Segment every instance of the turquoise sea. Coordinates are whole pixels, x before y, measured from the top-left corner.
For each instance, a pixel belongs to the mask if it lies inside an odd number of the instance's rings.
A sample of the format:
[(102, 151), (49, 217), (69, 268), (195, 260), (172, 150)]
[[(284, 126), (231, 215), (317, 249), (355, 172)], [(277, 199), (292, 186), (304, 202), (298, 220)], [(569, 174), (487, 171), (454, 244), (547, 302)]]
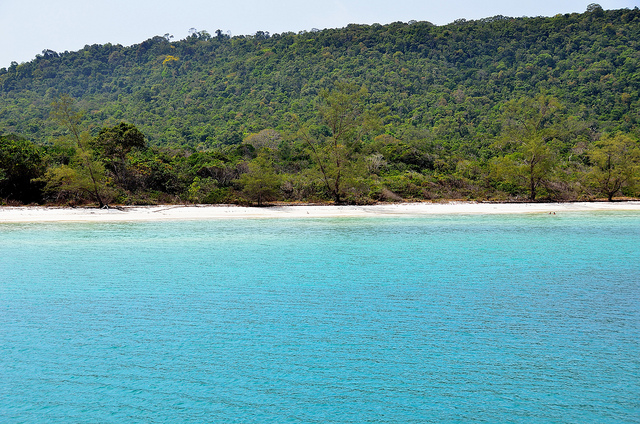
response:
[(130, 223), (0, 224), (0, 423), (640, 423), (640, 212), (603, 212), (518, 215), (436, 216), (414, 218), (266, 219)]

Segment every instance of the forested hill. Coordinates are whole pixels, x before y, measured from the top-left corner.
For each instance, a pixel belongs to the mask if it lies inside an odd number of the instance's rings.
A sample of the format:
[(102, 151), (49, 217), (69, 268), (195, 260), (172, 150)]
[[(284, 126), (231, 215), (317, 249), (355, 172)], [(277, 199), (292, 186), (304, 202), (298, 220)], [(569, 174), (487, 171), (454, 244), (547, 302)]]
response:
[(0, 133), (16, 133), (37, 143), (50, 143), (59, 127), (48, 119), (54, 99), (65, 93), (78, 100), (95, 135), (100, 128), (125, 121), (139, 128), (152, 145), (186, 145), (201, 149), (242, 142), (249, 134), (272, 128), (284, 133), (295, 133), (297, 124), (316, 117), (318, 94), (324, 89), (331, 89), (336, 81), (348, 81), (367, 88), (370, 104), (378, 104), (386, 131), (399, 139), (424, 138), (447, 144), (474, 143), (500, 132), (494, 118), (500, 104), (512, 99), (544, 94), (557, 98), (571, 113), (597, 131), (621, 131), (638, 134), (640, 95), (640, 9), (604, 10), (592, 4), (585, 13), (532, 18), (493, 17), (476, 21), (459, 20), (443, 27), (424, 22), (395, 23), (387, 25), (350, 25), (345, 28), (306, 32), (230, 37), (218, 30), (212, 35), (202, 30), (179, 42), (160, 35), (130, 47), (109, 44), (88, 46), (79, 51), (59, 53), (45, 49), (35, 60), (0, 70)]

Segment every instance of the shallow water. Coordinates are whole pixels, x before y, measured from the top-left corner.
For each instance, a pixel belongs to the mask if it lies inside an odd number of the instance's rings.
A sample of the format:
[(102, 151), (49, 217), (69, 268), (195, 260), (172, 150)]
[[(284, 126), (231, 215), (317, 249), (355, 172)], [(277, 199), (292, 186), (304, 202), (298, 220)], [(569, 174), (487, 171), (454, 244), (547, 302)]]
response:
[(0, 422), (260, 422), (351, 423), (495, 422), (640, 423), (640, 213), (565, 213), (561, 215), (437, 216), (422, 218), (365, 218), (65, 224), (0, 224)]

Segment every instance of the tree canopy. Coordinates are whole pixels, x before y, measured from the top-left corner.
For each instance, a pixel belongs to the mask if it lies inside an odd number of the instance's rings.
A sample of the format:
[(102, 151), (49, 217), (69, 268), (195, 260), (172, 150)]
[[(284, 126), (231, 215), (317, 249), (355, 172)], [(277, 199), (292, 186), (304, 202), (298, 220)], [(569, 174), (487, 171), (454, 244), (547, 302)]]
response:
[(77, 52), (48, 52), (31, 61), (0, 70), (0, 128), (38, 142), (50, 142), (56, 135), (56, 127), (47, 123), (49, 103), (65, 92), (78, 100), (93, 135), (101, 128), (125, 121), (138, 127), (151, 145), (186, 145), (200, 149), (241, 142), (246, 136), (266, 129), (289, 130), (292, 114), (304, 122), (315, 117), (316, 96), (344, 80), (367, 88), (371, 103), (386, 106), (382, 120), (397, 137), (416, 133), (449, 144), (466, 143), (498, 133), (496, 106), (513, 99), (534, 96), (543, 93), (554, 97), (567, 106), (569, 113), (581, 118), (598, 131), (638, 131), (640, 96), (640, 9), (605, 10), (591, 5), (586, 13), (559, 14), (553, 17), (515, 18), (500, 16), (474, 21), (459, 21), (439, 27), (426, 22), (394, 23), (387, 25), (350, 25), (344, 28), (310, 32), (271, 34), (259, 32), (252, 36), (213, 36), (201, 31), (177, 42), (161, 35), (129, 47), (109, 44), (88, 46)]
[(261, 31), (251, 36), (229, 36), (221, 32), (194, 31), (184, 40), (173, 41), (170, 36), (158, 36), (129, 47), (111, 44), (86, 46), (81, 51), (57, 53), (47, 49), (33, 61), (0, 69), (0, 188), (0, 202), (116, 203), (318, 201), (357, 203), (419, 199), (568, 200), (638, 196), (637, 146), (640, 135), (640, 9), (605, 10), (592, 3), (585, 12), (533, 18), (496, 17), (437, 26), (424, 22), (360, 25), (309, 32), (273, 34)]

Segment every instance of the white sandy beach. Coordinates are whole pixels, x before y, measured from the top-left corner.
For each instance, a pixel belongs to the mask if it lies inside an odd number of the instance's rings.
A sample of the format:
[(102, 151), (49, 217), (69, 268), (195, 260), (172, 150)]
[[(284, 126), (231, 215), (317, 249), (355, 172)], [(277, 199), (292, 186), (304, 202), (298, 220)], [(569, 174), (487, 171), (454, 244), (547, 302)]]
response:
[(439, 214), (488, 214), (559, 213), (589, 211), (640, 211), (640, 201), (622, 202), (530, 203), (486, 203), (462, 202), (382, 204), (378, 205), (364, 206), (299, 205), (291, 206), (253, 207), (244, 207), (229, 205), (198, 205), (132, 206), (107, 209), (27, 206), (23, 207), (0, 207), (0, 223), (23, 222), (114, 222), (137, 221), (190, 220), (268, 218), (312, 218), (376, 216), (380, 217), (432, 215)]

